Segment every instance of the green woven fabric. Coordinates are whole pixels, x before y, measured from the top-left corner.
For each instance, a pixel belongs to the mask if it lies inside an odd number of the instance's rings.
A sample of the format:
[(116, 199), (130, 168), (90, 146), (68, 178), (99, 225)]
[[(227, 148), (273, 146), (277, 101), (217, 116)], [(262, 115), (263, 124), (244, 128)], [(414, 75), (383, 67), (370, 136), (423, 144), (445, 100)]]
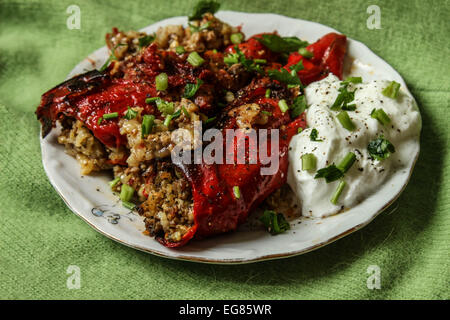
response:
[[(194, 3), (184, 0), (120, 1), (104, 0), (12, 1), (0, 0), (0, 298), (47, 299), (55, 298), (74, 299), (133, 298), (156, 299), (246, 299), (450, 299), (450, 267), (449, 261), (450, 199), (449, 113), (450, 109), (450, 1), (384, 1), (370, 0), (299, 1), (266, 0), (258, 1), (224, 0), (222, 9), (249, 12), (271, 12), (318, 22), (332, 27), (354, 39), (360, 40), (400, 72), (417, 100), (423, 117), (421, 153), (409, 185), (397, 201), (365, 228), (321, 249), (298, 257), (246, 265), (220, 266), (170, 260), (137, 251), (110, 240), (96, 232), (69, 210), (51, 186), (42, 167), (39, 143), (39, 124), (33, 115), (42, 93), (62, 81), (76, 64), (94, 50), (104, 45), (104, 35), (113, 25), (123, 29), (137, 29), (171, 16), (186, 15)], [(81, 7), (81, 30), (68, 30), (66, 8), (73, 3)], [(368, 30), (366, 24), (369, 15), (366, 11), (369, 5), (378, 5), (381, 10), (381, 29)], [(81, 271), (81, 288), (69, 290), (66, 285), (68, 265), (78, 265)], [(378, 265), (381, 271), (381, 289), (369, 290), (366, 284), (369, 265)]]

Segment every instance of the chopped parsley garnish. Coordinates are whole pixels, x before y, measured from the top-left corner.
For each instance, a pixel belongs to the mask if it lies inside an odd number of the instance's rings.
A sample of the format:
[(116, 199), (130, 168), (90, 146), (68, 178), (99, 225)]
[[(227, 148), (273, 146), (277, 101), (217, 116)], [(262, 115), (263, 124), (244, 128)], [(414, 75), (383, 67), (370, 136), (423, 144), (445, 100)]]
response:
[(281, 37), (277, 35), (273, 34), (265, 34), (258, 38), (254, 38), (272, 51), (278, 53), (288, 53), (296, 51), (303, 47), (310, 45), (307, 41), (303, 41), (296, 37)]
[(395, 99), (397, 98), (400, 87), (400, 84), (395, 81), (391, 81), (389, 85), (382, 91), (382, 94), (390, 98)]
[(155, 40), (155, 36), (153, 35), (147, 35), (138, 39), (139, 43), (139, 47), (142, 48), (147, 46)]
[(263, 110), (260, 112), (266, 115), (271, 116), (272, 116), (272, 113), (268, 111), (264, 110)]
[(251, 72), (257, 72), (261, 74), (265, 73), (260, 65), (261, 64), (268, 62), (264, 59), (257, 59), (253, 60), (251, 59), (247, 59), (244, 54), (238, 47), (239, 46), (235, 46), (234, 49), (235, 49), (235, 53), (231, 53), (224, 57), (224, 61), (227, 65), (231, 65), (235, 64), (240, 63), (242, 64), (244, 68)]
[[(174, 106), (173, 102), (168, 102), (158, 97), (154, 97), (156, 98), (151, 98), (146, 99), (146, 103), (155, 102), (159, 111), (164, 114), (172, 114), (174, 111)], [(151, 99), (151, 101), (147, 101), (150, 100)]]
[(195, 25), (190, 23), (188, 24), (193, 33), (198, 32), (200, 32), (204, 30), (208, 29), (211, 24), (210, 20), (209, 22), (208, 22), (204, 24), (199, 26), (195, 26)]
[(110, 55), (106, 61), (103, 65), (99, 70), (99, 72), (102, 72), (106, 70), (112, 60), (118, 60), (114, 53), (114, 50), (121, 46), (125, 46), (128, 44), (124, 44), (120, 43), (119, 44), (115, 46), (112, 50)]
[(328, 184), (329, 183), (337, 180), (343, 177), (344, 175), (350, 168), (356, 160), (356, 156), (353, 152), (349, 152), (339, 163), (337, 166), (334, 163), (325, 168), (319, 169), (313, 179), (324, 178)]
[(291, 118), (295, 118), (301, 115), (307, 108), (306, 99), (304, 95), (302, 95), (295, 98), (291, 107)]
[(183, 97), (188, 98), (188, 99), (193, 97), (196, 93), (200, 87), (203, 83), (204, 82), (200, 79), (197, 79), (195, 84), (190, 83), (186, 84), (184, 91)]
[(197, 3), (193, 9), (193, 10), (191, 14), (188, 19), (189, 19), (189, 21), (201, 19), (204, 14), (209, 12), (210, 13), (214, 14), (218, 11), (220, 7), (220, 3), (216, 1), (212, 0), (202, 0)]
[(390, 155), (390, 154), (395, 152), (395, 148), (393, 144), (382, 136), (381, 134), (381, 136), (376, 139), (371, 141), (368, 145), (367, 148), (370, 156), (374, 159), (381, 161), (387, 159)]
[(297, 64), (290, 66), (289, 69), (290, 69), (292, 73), (293, 72), (297, 73), (299, 71), (304, 69), (304, 66), (302, 60), (300, 60)]
[(310, 140), (312, 141), (321, 142), (324, 140), (318, 139), (317, 140), (318, 134), (318, 133), (317, 129), (313, 128), (311, 131), (310, 136)]
[(349, 103), (353, 101), (356, 89), (353, 91), (348, 91), (348, 85), (351, 83), (359, 83), (358, 81), (362, 78), (349, 78), (341, 82), (341, 87), (338, 89), (339, 93), (335, 101), (331, 107), (330, 109), (336, 111), (341, 110), (339, 109), (352, 111), (356, 109), (356, 105), (354, 104), (349, 105)]
[(263, 224), (268, 231), (273, 235), (279, 234), (284, 232), (290, 229), (290, 225), (289, 224), (282, 213), (276, 213), (275, 211), (269, 210), (265, 210), (263, 214), (259, 219)]
[(267, 75), (272, 79), (282, 82), (288, 85), (290, 84), (297, 85), (301, 86), (302, 85), (300, 80), (296, 73), (294, 75), (289, 72), (284, 68), (280, 69), (282, 70), (275, 70), (275, 69), (267, 71)]
[(136, 117), (137, 115), (137, 111), (135, 111), (128, 106), (127, 109), (128, 107), (128, 109), (124, 117), (125, 119), (130, 120)]
[(326, 167), (318, 170), (314, 178), (315, 179), (321, 178), (325, 178), (326, 182), (329, 183), (337, 180), (343, 177), (344, 173), (338, 168), (333, 164)]

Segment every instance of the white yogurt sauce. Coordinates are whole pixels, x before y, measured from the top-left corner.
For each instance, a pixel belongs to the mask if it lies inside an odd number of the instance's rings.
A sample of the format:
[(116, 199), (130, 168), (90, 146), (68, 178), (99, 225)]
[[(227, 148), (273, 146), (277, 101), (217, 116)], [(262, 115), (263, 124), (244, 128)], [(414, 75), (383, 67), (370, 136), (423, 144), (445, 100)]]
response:
[[(330, 74), (327, 78), (309, 85), (305, 90), (306, 101), (309, 107), (306, 112), (306, 118), (308, 127), (299, 134), (295, 135), (290, 143), (289, 156), (288, 183), (301, 202), (303, 216), (324, 217), (337, 213), (343, 208), (349, 208), (362, 201), (372, 193), (391, 175), (397, 170), (405, 166), (410, 156), (406, 151), (408, 143), (416, 143), (421, 127), (421, 119), (417, 106), (411, 98), (400, 90), (397, 99), (392, 99), (382, 95), (382, 91), (391, 81), (379, 80), (358, 84), (350, 84), (348, 90), (353, 91), (356, 87), (355, 100), (350, 104), (356, 104), (356, 111), (347, 111), (356, 128), (353, 132), (343, 128), (336, 116), (340, 112), (329, 110), (338, 95), (341, 82), (336, 76)], [(336, 204), (332, 204), (330, 200), (338, 185), (340, 180), (327, 183), (324, 178), (314, 179), (317, 170), (340, 162), (348, 152), (356, 153), (356, 160), (352, 167), (345, 173), (344, 180), (346, 184)], [(368, 143), (378, 137), (382, 135), (393, 144), (396, 150), (390, 157), (382, 161), (374, 160), (370, 157), (367, 149)], [(311, 153), (315, 155), (317, 159), (316, 169), (310, 171), (302, 170), (302, 154)], [(386, 127), (369, 115), (374, 108), (382, 108), (392, 121)], [(310, 137), (311, 131), (314, 127), (318, 132), (318, 137), (322, 142), (311, 141)]]

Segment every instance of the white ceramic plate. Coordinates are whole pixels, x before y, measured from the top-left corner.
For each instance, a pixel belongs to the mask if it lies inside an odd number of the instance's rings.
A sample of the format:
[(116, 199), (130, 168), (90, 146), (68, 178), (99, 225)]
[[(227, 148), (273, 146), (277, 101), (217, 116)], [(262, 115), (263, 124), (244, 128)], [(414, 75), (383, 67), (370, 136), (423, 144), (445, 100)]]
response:
[[(163, 246), (153, 239), (143, 234), (145, 229), (141, 217), (121, 206), (117, 197), (112, 194), (107, 182), (113, 177), (105, 173), (94, 176), (80, 176), (80, 168), (75, 159), (65, 153), (63, 147), (56, 142), (58, 130), (53, 130), (45, 139), (41, 139), (43, 165), (52, 184), (72, 211), (95, 229), (108, 237), (121, 243), (140, 250), (169, 258), (212, 263), (245, 263), (292, 256), (308, 252), (330, 243), (365, 226), (396, 199), (406, 185), (408, 181), (419, 153), (419, 138), (408, 147), (411, 155), (410, 161), (404, 169), (396, 172), (377, 192), (355, 207), (343, 213), (323, 219), (300, 219), (291, 223), (291, 231), (273, 237), (260, 226), (255, 228), (252, 222), (243, 225), (236, 232), (222, 235), (199, 241), (192, 241), (185, 247), (178, 249), (170, 249)], [(314, 42), (326, 33), (338, 31), (317, 23), (271, 14), (254, 14), (226, 11), (221, 11), (216, 16), (232, 25), (243, 25), (242, 29), (247, 37), (257, 33), (277, 31), (284, 36), (297, 36), (310, 42)], [(404, 92), (410, 94), (401, 76), (390, 66), (360, 42), (348, 38), (348, 54), (345, 64), (346, 75), (362, 76), (365, 81), (376, 79), (394, 80), (400, 83)], [(96, 51), (74, 68), (68, 77), (91, 70), (102, 65), (108, 57), (108, 50), (104, 47)], [(187, 17), (175, 17), (158, 22), (142, 30), (148, 33), (154, 33), (158, 27), (170, 24), (187, 24)]]

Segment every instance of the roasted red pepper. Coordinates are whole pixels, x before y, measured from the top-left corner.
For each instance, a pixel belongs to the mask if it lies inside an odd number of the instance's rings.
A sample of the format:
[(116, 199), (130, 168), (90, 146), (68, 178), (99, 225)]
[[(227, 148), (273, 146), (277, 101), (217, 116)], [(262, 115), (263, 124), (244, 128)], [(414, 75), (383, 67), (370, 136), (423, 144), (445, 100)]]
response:
[(319, 80), (327, 76), (331, 72), (339, 78), (342, 79), (344, 59), (346, 52), (346, 36), (334, 33), (330, 33), (305, 48), (313, 54), (313, 58), (305, 58), (297, 52), (291, 53), (288, 59), (288, 62), (284, 69), (291, 70), (288, 68), (302, 61), (303, 63), (304, 69), (299, 71), (298, 75), (303, 84), (307, 85), (312, 82)]

